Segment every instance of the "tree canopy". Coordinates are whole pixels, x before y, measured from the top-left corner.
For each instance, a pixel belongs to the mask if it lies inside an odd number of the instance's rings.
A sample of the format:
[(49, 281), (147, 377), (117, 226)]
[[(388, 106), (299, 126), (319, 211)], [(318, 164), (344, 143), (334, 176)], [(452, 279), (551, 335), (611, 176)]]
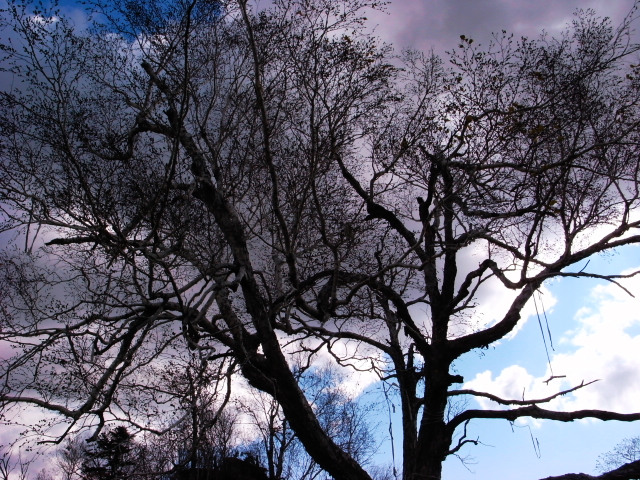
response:
[[(545, 406), (554, 398), (588, 385), (574, 385), (548, 398), (501, 398), (490, 392), (453, 387), (465, 381), (451, 366), (462, 354), (494, 344), (519, 327), (524, 306), (546, 281), (563, 276), (618, 279), (582, 266), (589, 257), (640, 241), (640, 71), (631, 34), (635, 10), (619, 26), (582, 11), (560, 36), (517, 40), (504, 31), (485, 47), (462, 35), (447, 64), (436, 55), (413, 51), (398, 53), (369, 34), (365, 12), (381, 3), (367, 0), (276, 0), (261, 8), (246, 0), (113, 1), (92, 3), (89, 25), (78, 26), (52, 7), (10, 3), (3, 17), (6, 86), (0, 96), (0, 198), (3, 237), (14, 239), (2, 252), (0, 288), (0, 405), (5, 410), (25, 405), (43, 408), (66, 427), (61, 431), (35, 424), (43, 440), (92, 424), (97, 440), (104, 425), (118, 421), (142, 431), (165, 432), (185, 424), (182, 406), (199, 390), (224, 406), (233, 395), (232, 380), (237, 376), (276, 401), (286, 421), (313, 460), (336, 479), (371, 479), (350, 450), (320, 420), (300, 381), (299, 368), (310, 369), (321, 357), (346, 370), (367, 370), (394, 388), (402, 403), (403, 479), (441, 478), (443, 460), (476, 442), (466, 437), (466, 425), (475, 419), (638, 420), (640, 415), (593, 410), (556, 411)], [(489, 323), (476, 313), (487, 287), (501, 286), (510, 304)], [(447, 408), (461, 398), (485, 398), (499, 404), (495, 409)]]

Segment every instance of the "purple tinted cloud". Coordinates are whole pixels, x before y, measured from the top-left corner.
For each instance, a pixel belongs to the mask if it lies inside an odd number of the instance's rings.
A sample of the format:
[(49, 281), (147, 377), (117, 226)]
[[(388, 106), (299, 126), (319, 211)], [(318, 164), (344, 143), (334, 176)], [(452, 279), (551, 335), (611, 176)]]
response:
[(492, 32), (499, 32), (504, 29), (518, 36), (536, 37), (543, 29), (552, 34), (556, 33), (569, 23), (577, 9), (593, 8), (601, 16), (611, 17), (615, 26), (629, 12), (633, 4), (632, 0), (589, 0), (585, 1), (573, 0), (441, 0), (394, 0), (387, 7), (387, 14), (375, 13), (369, 18), (378, 25), (376, 32), (385, 40), (391, 42), (398, 48), (410, 47), (425, 50), (434, 49), (438, 54), (456, 47), (461, 33), (483, 43), (489, 39)]

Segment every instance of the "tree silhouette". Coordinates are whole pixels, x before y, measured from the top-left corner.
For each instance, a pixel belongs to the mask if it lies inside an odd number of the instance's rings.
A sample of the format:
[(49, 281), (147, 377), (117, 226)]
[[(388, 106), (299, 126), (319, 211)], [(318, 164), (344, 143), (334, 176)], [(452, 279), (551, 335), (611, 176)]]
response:
[(131, 478), (133, 471), (132, 467), (136, 464), (133, 457), (133, 438), (129, 433), (126, 428), (121, 425), (108, 432), (100, 434), (95, 443), (86, 449), (84, 456), (85, 458), (82, 464), (82, 473), (84, 478), (88, 480), (122, 480)]
[(640, 437), (633, 437), (631, 438), (625, 438), (610, 451), (603, 454), (597, 459), (596, 468), (600, 472), (605, 473), (609, 471), (614, 470), (629, 463), (636, 462), (636, 463), (640, 462)]
[[(439, 57), (412, 51), (399, 55), (367, 33), (365, 11), (380, 2), (364, 0), (276, 0), (261, 9), (246, 0), (115, 1), (94, 3), (89, 28), (79, 28), (57, 10), (10, 3), (3, 19), (14, 28), (2, 47), (13, 82), (0, 96), (2, 226), (23, 248), (3, 251), (1, 342), (13, 350), (0, 361), (1, 407), (35, 406), (67, 420), (68, 430), (93, 422), (97, 436), (107, 422), (116, 419), (160, 434), (183, 396), (161, 375), (176, 357), (193, 355), (202, 364), (213, 392), (228, 392), (237, 377), (276, 400), (292, 430), (313, 460), (336, 479), (368, 480), (371, 476), (321, 422), (290, 365), (300, 357), (306, 366), (326, 357), (345, 371), (369, 371), (398, 392), (402, 417), (404, 479), (441, 478), (443, 460), (478, 442), (467, 437), (467, 425), (477, 419), (638, 420), (640, 415), (595, 410), (555, 411), (548, 403), (591, 384), (564, 385), (547, 398), (502, 398), (494, 393), (454, 387), (465, 379), (451, 367), (463, 354), (494, 345), (522, 324), (523, 309), (545, 282), (558, 277), (591, 277), (616, 282), (622, 277), (589, 270), (588, 258), (639, 242), (640, 162), (640, 68), (632, 62), (639, 49), (631, 39), (635, 10), (617, 27), (585, 11), (560, 36), (515, 40), (505, 32), (484, 48), (463, 35), (447, 67)], [(508, 306), (494, 308), (494, 319), (483, 319), (477, 310), (491, 288), (501, 289)], [(474, 409), (472, 399), (490, 399), (500, 408)], [(459, 398), (462, 409), (446, 409)], [(49, 432), (35, 424), (43, 439)]]

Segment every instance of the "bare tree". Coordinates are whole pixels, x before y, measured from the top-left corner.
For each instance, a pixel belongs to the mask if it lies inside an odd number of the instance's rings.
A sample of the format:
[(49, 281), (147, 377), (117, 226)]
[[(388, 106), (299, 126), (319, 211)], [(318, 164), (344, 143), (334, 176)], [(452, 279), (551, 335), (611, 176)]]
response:
[[(163, 377), (167, 390), (173, 392), (172, 413), (163, 415), (167, 432), (159, 442), (153, 442), (159, 450), (166, 452), (167, 463), (173, 468), (214, 468), (225, 458), (233, 455), (237, 443), (238, 429), (237, 414), (226, 406), (231, 393), (230, 384), (218, 380), (231, 374), (232, 368), (225, 373), (211, 367), (205, 357), (191, 354), (185, 363), (173, 359), (164, 365), (163, 369), (158, 371), (158, 375)], [(220, 387), (224, 385), (224, 390), (220, 391), (212, 386)], [(221, 362), (218, 367), (227, 365)]]
[[(441, 59), (415, 51), (398, 56), (366, 33), (364, 11), (379, 2), (364, 0), (276, 0), (260, 12), (246, 1), (166, 1), (97, 3), (91, 28), (78, 30), (58, 12), (10, 4), (4, 22), (14, 28), (4, 48), (14, 81), (1, 97), (2, 154), (0, 184), (4, 232), (13, 231), (24, 251), (5, 251), (0, 342), (15, 349), (0, 362), (2, 408), (24, 405), (41, 408), (67, 419), (69, 429), (92, 422), (99, 429), (116, 417), (142, 430), (164, 431), (163, 418), (182, 397), (158, 375), (173, 356), (195, 351), (204, 359), (214, 387), (236, 373), (276, 400), (290, 426), (312, 459), (336, 479), (370, 479), (365, 470), (323, 425), (289, 363), (302, 355), (310, 365), (320, 353), (341, 367), (374, 371), (395, 386), (401, 399), (404, 479), (440, 478), (444, 459), (475, 442), (465, 437), (466, 425), (475, 419), (638, 420), (640, 415), (591, 410), (555, 411), (547, 406), (552, 399), (590, 385), (588, 380), (546, 398), (501, 398), (490, 392), (451, 388), (464, 378), (451, 372), (452, 363), (465, 353), (496, 343), (520, 325), (523, 307), (546, 281), (563, 276), (620, 279), (583, 267), (588, 258), (639, 241), (640, 71), (632, 62), (639, 49), (630, 39), (635, 9), (618, 28), (586, 11), (560, 37), (514, 40), (505, 33), (484, 49), (463, 36), (447, 68)], [(474, 313), (488, 285), (500, 285), (512, 301), (493, 324), (484, 324)], [(500, 409), (463, 408), (446, 413), (448, 403), (460, 397), (491, 399)]]
[[(344, 450), (363, 466), (369, 466), (371, 457), (375, 452), (378, 446), (372, 427), (367, 420), (372, 407), (354, 399), (344, 388), (344, 379), (334, 366), (319, 366), (309, 369), (304, 369), (298, 366), (294, 369), (300, 385), (311, 405), (323, 429), (339, 447)], [(249, 449), (266, 466), (271, 479), (310, 480), (321, 478), (323, 470), (306, 452), (283, 414), (281, 407), (274, 398), (262, 392), (253, 390), (241, 403), (242, 410), (259, 434)]]
[(78, 480), (81, 476), (81, 469), (83, 461), (85, 457), (86, 447), (86, 439), (81, 435), (68, 437), (63, 444), (56, 452), (55, 464), (61, 475), (61, 480)]
[(21, 454), (16, 455), (13, 454), (10, 448), (1, 445), (0, 456), (0, 480), (10, 480), (14, 479), (19, 480), (27, 480), (28, 472), (32, 462), (31, 460), (24, 460)]
[(640, 461), (640, 437), (625, 438), (609, 452), (600, 455), (596, 463), (596, 470), (603, 473), (616, 469), (628, 463)]
[(54, 476), (46, 469), (41, 469), (35, 477), (35, 480), (56, 480)]

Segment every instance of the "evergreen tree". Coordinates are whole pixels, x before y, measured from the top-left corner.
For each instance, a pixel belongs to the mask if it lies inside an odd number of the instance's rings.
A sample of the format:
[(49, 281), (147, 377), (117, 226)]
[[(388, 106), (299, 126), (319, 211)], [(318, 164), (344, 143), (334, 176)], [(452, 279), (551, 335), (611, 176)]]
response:
[(82, 473), (85, 480), (113, 480), (128, 479), (132, 470), (134, 464), (132, 452), (133, 448), (133, 436), (129, 433), (125, 427), (119, 426), (112, 430), (99, 436), (94, 445), (86, 450), (86, 457), (82, 465)]

